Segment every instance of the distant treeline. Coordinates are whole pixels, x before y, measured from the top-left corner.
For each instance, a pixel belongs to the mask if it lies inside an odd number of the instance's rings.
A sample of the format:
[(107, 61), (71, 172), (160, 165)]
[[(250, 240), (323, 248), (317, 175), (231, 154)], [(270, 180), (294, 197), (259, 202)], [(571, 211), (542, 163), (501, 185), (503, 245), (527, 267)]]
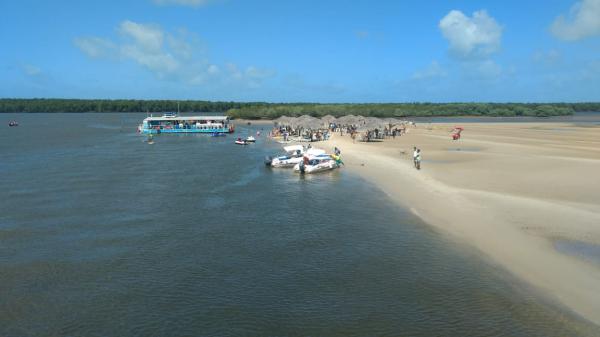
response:
[(357, 104), (328, 104), (298, 103), (228, 102), (160, 100), (96, 100), (74, 99), (0, 99), (0, 113), (10, 113), (23, 112), (27, 113), (44, 112), (149, 112), (154, 113), (172, 111), (191, 112), (212, 112), (225, 113), (234, 118), (257, 119), (273, 119), (283, 115), (291, 116), (310, 115), (316, 117), (327, 115), (340, 116), (352, 114), (357, 115), (379, 117), (459, 116), (536, 116), (540, 117), (566, 115), (581, 111), (600, 111), (600, 103), (393, 103), (379, 104), (375, 103)]

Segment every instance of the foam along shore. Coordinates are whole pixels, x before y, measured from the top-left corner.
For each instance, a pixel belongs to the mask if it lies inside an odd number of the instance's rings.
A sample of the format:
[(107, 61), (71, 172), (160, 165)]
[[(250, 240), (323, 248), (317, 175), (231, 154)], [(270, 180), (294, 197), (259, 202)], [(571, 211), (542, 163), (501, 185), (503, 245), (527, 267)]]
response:
[[(329, 144), (340, 148), (347, 167), (377, 185), (395, 201), (410, 209), (427, 223), (454, 237), (460, 243), (474, 246), (498, 264), (588, 320), (600, 326), (600, 266), (589, 261), (561, 253), (554, 248), (553, 242), (557, 239), (575, 240), (600, 245), (600, 126), (583, 127), (564, 124), (519, 123), (507, 124), (494, 123), (490, 124), (466, 124), (462, 139), (454, 142), (449, 135), (454, 124), (431, 124), (412, 127), (406, 135), (380, 143), (359, 143), (337, 133)], [(418, 171), (412, 167), (412, 154), (413, 144), (422, 149), (422, 169)]]

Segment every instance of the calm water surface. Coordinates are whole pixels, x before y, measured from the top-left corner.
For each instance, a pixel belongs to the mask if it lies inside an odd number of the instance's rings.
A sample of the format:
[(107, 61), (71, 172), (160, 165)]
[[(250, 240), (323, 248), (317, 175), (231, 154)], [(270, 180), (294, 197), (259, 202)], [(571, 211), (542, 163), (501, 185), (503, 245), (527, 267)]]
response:
[[(478, 257), (476, 252), (460, 247), (387, 200), (383, 193), (343, 170), (302, 178), (286, 170), (266, 170), (261, 158), (276, 151), (279, 146), (259, 137), (257, 144), (245, 147), (233, 145), (233, 136), (218, 139), (203, 135), (159, 135), (150, 146), (134, 131), (144, 114), (32, 114), (28, 115), (4, 115), (0, 135), (0, 201), (0, 336), (567, 336), (597, 336), (598, 329), (551, 304)], [(235, 136), (244, 136), (262, 126), (239, 126)], [(8, 129), (4, 120), (17, 119), (22, 126)]]

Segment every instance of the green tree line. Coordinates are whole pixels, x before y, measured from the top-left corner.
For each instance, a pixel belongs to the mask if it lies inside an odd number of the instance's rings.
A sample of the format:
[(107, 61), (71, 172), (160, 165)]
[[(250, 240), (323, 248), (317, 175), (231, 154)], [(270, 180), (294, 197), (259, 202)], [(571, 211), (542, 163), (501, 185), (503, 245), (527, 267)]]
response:
[(542, 117), (549, 116), (568, 115), (582, 111), (600, 111), (600, 103), (391, 103), (381, 104), (375, 103), (351, 104), (282, 103), (246, 102), (221, 102), (186, 100), (110, 100), (88, 99), (0, 99), (0, 113), (21, 113), (54, 112), (72, 113), (79, 112), (149, 112), (154, 113), (172, 111), (191, 112), (211, 112), (224, 113), (234, 118), (259, 119), (273, 119), (283, 115), (292, 116), (308, 115), (319, 117), (326, 115), (341, 116), (349, 114), (378, 117), (463, 116), (535, 116)]

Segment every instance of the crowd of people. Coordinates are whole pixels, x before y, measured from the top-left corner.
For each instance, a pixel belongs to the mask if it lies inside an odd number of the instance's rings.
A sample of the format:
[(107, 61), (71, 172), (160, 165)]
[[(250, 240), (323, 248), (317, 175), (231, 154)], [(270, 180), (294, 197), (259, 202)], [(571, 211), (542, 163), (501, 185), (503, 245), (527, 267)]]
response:
[(285, 143), (293, 139), (297, 141), (305, 141), (314, 142), (328, 140), (331, 135), (329, 129), (325, 128), (320, 128), (314, 129), (302, 127), (293, 127), (289, 125), (281, 125), (273, 128), (269, 134), (270, 137), (274, 138), (281, 137)]

